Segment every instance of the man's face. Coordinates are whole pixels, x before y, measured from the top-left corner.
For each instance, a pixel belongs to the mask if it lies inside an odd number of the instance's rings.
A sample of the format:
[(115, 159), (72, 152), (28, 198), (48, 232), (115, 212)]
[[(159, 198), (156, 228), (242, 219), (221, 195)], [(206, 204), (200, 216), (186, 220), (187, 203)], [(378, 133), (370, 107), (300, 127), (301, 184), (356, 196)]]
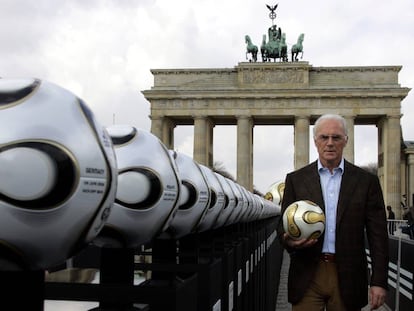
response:
[(323, 166), (331, 168), (338, 166), (342, 158), (343, 150), (347, 143), (347, 137), (340, 121), (327, 119), (321, 122), (315, 136), (314, 140), (319, 156), (319, 158)]

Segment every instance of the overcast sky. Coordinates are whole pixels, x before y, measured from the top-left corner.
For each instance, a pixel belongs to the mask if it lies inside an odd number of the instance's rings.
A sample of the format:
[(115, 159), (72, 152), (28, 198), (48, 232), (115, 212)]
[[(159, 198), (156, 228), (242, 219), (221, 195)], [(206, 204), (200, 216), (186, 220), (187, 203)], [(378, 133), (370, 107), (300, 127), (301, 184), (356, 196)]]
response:
[[(247, 33), (258, 46), (271, 23), (266, 5), (278, 3), (276, 23), (287, 34), (288, 47), (295, 43), (300, 33), (305, 33), (303, 60), (314, 66), (401, 65), (400, 85), (411, 88), (414, 84), (414, 0), (379, 1), (375, 0), (284, 0), (274, 1), (240, 0), (23, 0), (0, 0), (0, 76), (4, 78), (13, 77), (37, 77), (61, 85), (78, 95), (91, 107), (99, 121), (106, 126), (115, 123), (132, 125), (150, 131), (149, 111), (151, 107), (140, 92), (154, 85), (150, 69), (175, 68), (232, 68), (240, 62), (246, 61), (244, 37)], [(266, 191), (272, 182), (283, 179), (286, 173), (293, 169), (293, 129), (289, 127), (255, 127), (254, 185), (261, 191)], [(215, 159), (223, 163), (235, 176), (235, 128), (216, 127)], [(376, 132), (374, 127), (358, 127), (356, 131), (356, 164), (376, 163)], [(414, 140), (414, 95), (412, 91), (402, 103), (402, 127), (405, 140)], [(192, 155), (192, 138), (188, 133), (192, 130), (177, 128), (176, 150)], [(70, 307), (66, 302), (61, 308), (56, 305), (49, 310), (84, 310), (86, 306)], [(313, 151), (311, 159), (316, 158)]]
[[(244, 36), (248, 34), (256, 45), (260, 45), (261, 39), (271, 24), (267, 4), (273, 5), (278, 3), (276, 23), (286, 33), (288, 47), (295, 43), (300, 33), (305, 33), (303, 60), (314, 66), (401, 65), (400, 86), (410, 87), (414, 85), (413, 35), (414, 23), (414, 0), (395, 0), (391, 2), (368, 0), (335, 1), (331, 0), (281, 0), (277, 1), (235, 0), (40, 0), (33, 1), (14, 0), (0, 0), (0, 77), (38, 77), (65, 87), (79, 96), (91, 107), (100, 122), (106, 126), (114, 123), (132, 125), (150, 131), (150, 105), (140, 92), (153, 86), (153, 77), (149, 69), (176, 68), (231, 68), (246, 60)], [(293, 127), (255, 127), (254, 146), (254, 185), (264, 193), (273, 182), (284, 178), (286, 173), (293, 169)], [(215, 160), (221, 162), (236, 177), (236, 128), (217, 126), (215, 130)], [(376, 129), (372, 125), (356, 128), (356, 164), (376, 163)], [(414, 140), (414, 95), (412, 91), (402, 103), (402, 127), (405, 140)], [(192, 127), (176, 128), (176, 150), (192, 155)], [(317, 159), (312, 144), (311, 160)]]

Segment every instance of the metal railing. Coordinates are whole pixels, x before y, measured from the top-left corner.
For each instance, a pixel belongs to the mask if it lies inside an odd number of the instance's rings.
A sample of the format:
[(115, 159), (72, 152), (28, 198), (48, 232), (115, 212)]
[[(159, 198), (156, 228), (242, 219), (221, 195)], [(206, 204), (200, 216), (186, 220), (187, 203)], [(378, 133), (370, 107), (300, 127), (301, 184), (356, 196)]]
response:
[(403, 238), (414, 239), (413, 232), (410, 230), (409, 225), (407, 220), (387, 220), (387, 224), (388, 230), (389, 235), (396, 236)]
[(390, 253), (389, 273), (388, 278), (389, 291), (386, 302), (387, 306), (392, 310), (398, 311), (413, 310), (414, 300), (413, 283), (414, 267), (412, 259), (414, 252), (414, 233), (407, 220), (387, 220), (388, 226)]

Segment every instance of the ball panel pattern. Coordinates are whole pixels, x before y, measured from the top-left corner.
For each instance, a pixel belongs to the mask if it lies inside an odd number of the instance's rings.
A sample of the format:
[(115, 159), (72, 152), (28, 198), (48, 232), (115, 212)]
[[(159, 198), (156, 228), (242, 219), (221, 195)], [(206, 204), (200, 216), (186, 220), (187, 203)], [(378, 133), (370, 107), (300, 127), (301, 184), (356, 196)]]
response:
[(291, 238), (296, 240), (303, 239), (316, 239), (324, 232), (325, 226), (325, 215), (321, 208), (313, 202), (308, 200), (299, 200), (289, 205), (282, 216), (283, 226), (285, 231)]

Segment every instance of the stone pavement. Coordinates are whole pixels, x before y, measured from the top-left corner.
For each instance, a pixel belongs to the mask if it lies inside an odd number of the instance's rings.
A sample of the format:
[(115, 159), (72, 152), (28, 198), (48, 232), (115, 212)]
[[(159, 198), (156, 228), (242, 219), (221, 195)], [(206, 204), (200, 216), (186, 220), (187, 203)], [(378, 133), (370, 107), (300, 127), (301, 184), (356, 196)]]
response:
[[(287, 300), (287, 284), (288, 272), (290, 261), (289, 254), (285, 251), (283, 255), (283, 261), (280, 274), (280, 281), (277, 300), (276, 307), (276, 311), (291, 311), (292, 309), (291, 305)], [(376, 310), (379, 311), (390, 311), (390, 310), (387, 306), (383, 306)], [(370, 306), (368, 305), (361, 310), (362, 311), (370, 311)]]
[(276, 308), (277, 311), (290, 311), (291, 309), (291, 305), (287, 300), (287, 286), (288, 272), (290, 261), (289, 255), (285, 250), (284, 252), (282, 265), (280, 275), (280, 280), (277, 299)]

